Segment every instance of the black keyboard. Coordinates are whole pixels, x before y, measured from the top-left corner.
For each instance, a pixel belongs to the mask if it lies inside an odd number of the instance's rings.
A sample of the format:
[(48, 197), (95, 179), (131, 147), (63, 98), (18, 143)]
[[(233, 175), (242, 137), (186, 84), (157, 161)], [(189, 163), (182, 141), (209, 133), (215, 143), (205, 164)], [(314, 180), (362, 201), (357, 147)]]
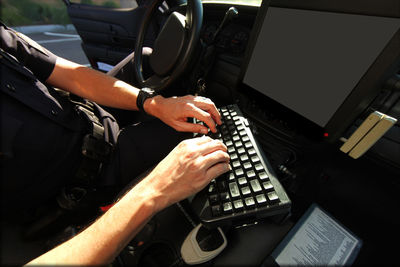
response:
[[(230, 163), (233, 170), (211, 181), (209, 185), (195, 196), (192, 200), (192, 208), (204, 225), (212, 227), (227, 224), (249, 223), (261, 218), (277, 215), (286, 215), (290, 213), (291, 202), (282, 186), (275, 176), (269, 164), (253, 136), (247, 120), (239, 109), (237, 105), (230, 105), (219, 109), (222, 117), (222, 125), (218, 126), (218, 134), (211, 133), (208, 135), (215, 139), (222, 140), (227, 147), (231, 159)], [(196, 123), (204, 124), (203, 122), (195, 120)]]

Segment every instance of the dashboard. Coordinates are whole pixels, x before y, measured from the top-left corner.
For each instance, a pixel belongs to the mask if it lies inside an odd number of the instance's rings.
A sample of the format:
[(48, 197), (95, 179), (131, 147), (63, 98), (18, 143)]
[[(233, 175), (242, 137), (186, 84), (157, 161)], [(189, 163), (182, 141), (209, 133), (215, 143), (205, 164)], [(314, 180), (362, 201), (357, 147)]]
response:
[[(215, 46), (222, 51), (234, 54), (240, 54), (244, 53), (247, 44), (249, 39), (250, 33), (250, 29), (239, 24), (231, 23), (231, 24), (222, 29), (220, 33), (216, 38), (215, 42)], [(211, 42), (213, 37), (219, 26), (219, 24), (215, 22), (212, 22), (205, 25), (201, 36), (202, 40), (207, 44)]]
[[(249, 6), (237, 6), (233, 6), (238, 10), (238, 16), (227, 23), (225, 27), (222, 28), (215, 40), (215, 46), (218, 50), (219, 53), (228, 54), (241, 57), (244, 55), (254, 21), (259, 7)], [(225, 13), (232, 5), (224, 4), (215, 4), (211, 5), (207, 3), (203, 4), (204, 10), (204, 17), (201, 38), (205, 44), (210, 44), (215, 33), (219, 27), (224, 17)]]

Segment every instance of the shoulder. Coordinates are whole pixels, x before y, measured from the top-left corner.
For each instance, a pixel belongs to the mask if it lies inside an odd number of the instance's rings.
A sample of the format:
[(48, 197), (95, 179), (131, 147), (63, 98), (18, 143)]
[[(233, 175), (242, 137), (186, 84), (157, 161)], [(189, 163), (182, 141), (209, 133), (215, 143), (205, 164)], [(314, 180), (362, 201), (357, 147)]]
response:
[(54, 68), (57, 59), (56, 55), (49, 51), (38, 43), (25, 35), (12, 29), (8, 27), (3, 23), (0, 23), (0, 38), (1, 44), (0, 48), (17, 59), (20, 63), (33, 72), (40, 80), (44, 82), (49, 76)]

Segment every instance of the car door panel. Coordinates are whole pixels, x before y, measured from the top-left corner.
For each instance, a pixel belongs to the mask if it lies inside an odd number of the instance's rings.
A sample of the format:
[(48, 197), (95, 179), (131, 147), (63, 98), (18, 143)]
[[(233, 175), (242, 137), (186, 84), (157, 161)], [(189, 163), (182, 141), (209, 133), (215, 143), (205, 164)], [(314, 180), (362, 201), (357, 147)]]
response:
[[(146, 10), (146, 6), (140, 6), (136, 8), (111, 8), (82, 4), (70, 3), (67, 7), (68, 13), (72, 23), (75, 27), (82, 40), (82, 47), (93, 68), (98, 68), (99, 62), (105, 63), (111, 65), (115, 65), (130, 53), (133, 52), (138, 31), (140, 28), (141, 22)], [(152, 47), (158, 27), (154, 21), (147, 32), (145, 40), (145, 46)]]

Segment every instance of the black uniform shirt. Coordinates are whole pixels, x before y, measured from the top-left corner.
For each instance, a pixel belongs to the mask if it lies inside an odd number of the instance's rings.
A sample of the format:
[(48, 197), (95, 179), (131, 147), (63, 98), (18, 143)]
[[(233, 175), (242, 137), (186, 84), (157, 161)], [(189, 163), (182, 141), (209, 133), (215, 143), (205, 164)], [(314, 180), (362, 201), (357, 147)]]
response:
[(85, 121), (78, 115), (69, 101), (60, 96), (55, 89), (44, 83), (53, 70), (56, 60), (56, 56), (28, 38), (0, 24), (0, 38), (2, 50), (0, 54), (1, 70), (0, 94), (1, 98), (1, 118), (0, 122), (1, 136), (0, 156), (1, 170), (1, 195), (2, 211), (10, 218), (10, 214), (20, 214), (29, 210), (58, 194), (60, 188), (72, 178), (81, 161), (81, 146), (83, 136), (87, 130)]

